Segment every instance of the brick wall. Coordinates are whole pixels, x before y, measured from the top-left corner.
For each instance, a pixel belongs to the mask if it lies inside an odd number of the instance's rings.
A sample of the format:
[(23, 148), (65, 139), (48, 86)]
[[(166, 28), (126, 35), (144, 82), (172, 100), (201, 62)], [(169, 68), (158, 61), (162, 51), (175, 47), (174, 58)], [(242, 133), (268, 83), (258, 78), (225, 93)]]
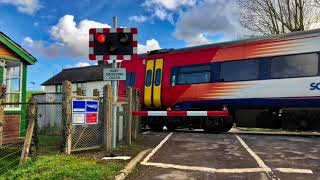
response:
[(5, 114), (4, 117), (3, 135), (3, 143), (5, 144), (15, 142), (19, 139), (20, 129), (20, 114)]

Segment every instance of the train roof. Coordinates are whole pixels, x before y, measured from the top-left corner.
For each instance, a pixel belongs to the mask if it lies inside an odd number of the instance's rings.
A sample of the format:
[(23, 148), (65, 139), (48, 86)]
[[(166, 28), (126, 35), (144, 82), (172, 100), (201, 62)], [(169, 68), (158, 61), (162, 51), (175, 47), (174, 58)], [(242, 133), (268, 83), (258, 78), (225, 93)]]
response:
[[(266, 36), (262, 36), (254, 38), (245, 39), (232, 41), (228, 41), (224, 42), (207, 44), (196, 46), (187, 47), (183, 48), (175, 49), (163, 49), (157, 50), (154, 52), (152, 51), (148, 53), (140, 54), (139, 53), (139, 57), (145, 57), (150, 55), (159, 54), (170, 53), (175, 52), (179, 52), (189, 50), (193, 50), (205, 48), (219, 47), (229, 45), (234, 45), (244, 43), (256, 42), (264, 40), (273, 40), (291, 37), (304, 35), (316, 33), (320, 33), (320, 29), (313, 29), (315, 30), (310, 30), (293, 32), (282, 34)], [(156, 52), (158, 51), (159, 53)]]

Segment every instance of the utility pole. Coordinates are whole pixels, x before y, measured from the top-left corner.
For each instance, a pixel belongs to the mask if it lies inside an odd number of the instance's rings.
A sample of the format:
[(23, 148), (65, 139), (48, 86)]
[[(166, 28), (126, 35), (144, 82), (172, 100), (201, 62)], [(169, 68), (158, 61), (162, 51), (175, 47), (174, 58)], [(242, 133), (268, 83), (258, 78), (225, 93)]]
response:
[[(113, 130), (112, 131), (112, 148), (116, 148), (117, 132), (117, 107), (115, 103), (116, 101), (117, 103), (118, 95), (118, 81), (116, 80), (112, 80), (111, 83), (113, 91), (112, 90), (113, 96), (113, 101), (114, 103), (112, 105), (112, 113), (113, 117), (112, 126)], [(113, 19), (113, 28), (116, 29), (117, 27), (117, 16), (114, 16)], [(112, 64), (112, 68), (117, 68), (117, 61), (115, 60), (113, 60)]]

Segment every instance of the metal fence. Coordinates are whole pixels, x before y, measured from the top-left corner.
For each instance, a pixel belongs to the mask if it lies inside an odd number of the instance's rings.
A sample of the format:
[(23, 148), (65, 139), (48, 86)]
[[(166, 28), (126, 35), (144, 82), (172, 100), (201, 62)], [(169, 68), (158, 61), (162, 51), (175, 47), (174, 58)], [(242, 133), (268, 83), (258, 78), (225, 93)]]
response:
[(3, 175), (10, 170), (14, 169), (18, 167), (20, 160), (22, 150), (23, 152), (24, 138), (22, 137), (26, 132), (27, 131), (23, 128), (20, 129), (21, 124), (21, 113), (4, 113), (4, 107), (7, 106), (13, 106), (17, 107), (21, 106), (25, 106), (28, 104), (26, 103), (1, 103), (0, 106), (0, 175)]
[(37, 129), (39, 134), (56, 135), (61, 135), (63, 126), (62, 123), (62, 95), (60, 94), (54, 94), (48, 93), (50, 94), (41, 94), (33, 95), (33, 96), (36, 100), (38, 104), (37, 115), (38, 125)]

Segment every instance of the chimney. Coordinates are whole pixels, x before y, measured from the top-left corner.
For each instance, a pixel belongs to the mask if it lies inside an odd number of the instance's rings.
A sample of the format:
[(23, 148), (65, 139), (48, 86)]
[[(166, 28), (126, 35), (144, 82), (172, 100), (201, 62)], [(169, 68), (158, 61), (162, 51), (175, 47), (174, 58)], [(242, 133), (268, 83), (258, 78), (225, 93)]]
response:
[(106, 63), (105, 62), (104, 60), (99, 60), (98, 63), (98, 65), (102, 65)]

